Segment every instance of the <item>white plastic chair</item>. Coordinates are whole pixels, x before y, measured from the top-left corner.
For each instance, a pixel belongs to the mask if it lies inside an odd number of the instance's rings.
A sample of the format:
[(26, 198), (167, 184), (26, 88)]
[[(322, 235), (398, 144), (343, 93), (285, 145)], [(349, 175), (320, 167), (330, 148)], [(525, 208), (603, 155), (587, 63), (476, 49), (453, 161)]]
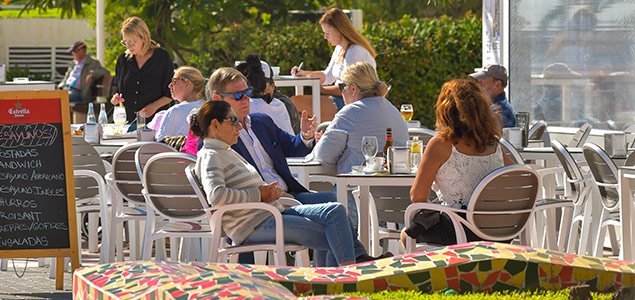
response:
[(582, 146), (586, 141), (592, 129), (591, 125), (587, 123), (584, 123), (580, 128), (574, 135), (570, 142), (568, 143), (568, 147), (578, 148)]
[[(619, 247), (620, 243), (617, 240), (617, 235), (615, 228), (621, 226), (619, 215), (620, 207), (619, 197), (618, 176), (617, 167), (605, 151), (600, 147), (592, 143), (587, 143), (582, 146), (583, 153), (599, 191), (602, 206), (602, 210), (595, 238), (595, 249), (594, 256), (599, 257), (603, 257), (603, 246), (607, 228), (609, 229), (612, 251), (615, 256), (619, 255)], [(631, 241), (621, 241), (627, 243), (631, 243)]]
[(123, 223), (127, 221), (129, 225), (130, 243), (130, 259), (135, 260), (141, 256), (137, 229), (146, 219), (146, 206), (145, 199), (141, 192), (143, 186), (136, 166), (135, 159), (136, 152), (140, 147), (155, 142), (135, 142), (124, 146), (118, 149), (113, 156), (112, 165), (112, 171), (106, 175), (106, 181), (111, 190), (112, 208), (110, 222), (108, 245), (109, 254), (108, 257), (108, 262), (113, 262), (115, 259), (115, 252), (118, 261), (123, 261)]
[[(148, 211), (142, 258), (146, 261), (150, 259), (153, 242), (159, 240), (163, 241), (167, 237), (171, 238), (171, 261), (184, 260), (190, 243), (184, 241), (180, 260), (177, 249), (176, 238), (198, 239), (202, 238), (211, 239), (211, 232), (204, 209), (202, 203), (186, 177), (185, 168), (189, 165), (196, 162), (196, 157), (190, 154), (174, 152), (158, 153), (147, 160), (144, 168), (142, 180), (144, 188), (142, 192), (146, 200)], [(197, 247), (196, 252), (200, 261), (207, 261), (207, 257), (203, 258), (204, 251)], [(156, 259), (163, 259), (157, 246)]]
[[(238, 254), (262, 251), (273, 251), (274, 255), (274, 264), (280, 266), (286, 265), (286, 259), (285, 252), (289, 251), (298, 253), (300, 266), (310, 267), (308, 252), (308, 248), (300, 245), (290, 244), (284, 242), (282, 214), (270, 204), (258, 202), (224, 205), (218, 208), (210, 207), (204, 194), (199, 179), (195, 172), (195, 166), (191, 165), (185, 169), (187, 177), (203, 206), (209, 206), (205, 209), (212, 231), (212, 241), (209, 256), (209, 262), (225, 263), (224, 258), (228, 256), (230, 263), (237, 263), (238, 259)], [(276, 229), (276, 239), (275, 243), (269, 244), (234, 245), (226, 245), (226, 236), (222, 229), (222, 215), (230, 210), (259, 209), (267, 211), (273, 215), (275, 219)], [(292, 203), (295, 205), (301, 204), (296, 200), (288, 198), (286, 204)], [(256, 254), (256, 264), (260, 264), (258, 257)]]
[[(98, 216), (101, 221), (102, 225), (101, 229), (102, 247), (100, 255), (100, 263), (105, 262), (107, 252), (108, 226), (108, 219), (107, 215), (109, 203), (107, 188), (104, 179), (106, 172), (103, 161), (93, 146), (89, 144), (81, 137), (72, 137), (73, 162), (75, 189), (76, 206), (78, 229), (85, 230), (88, 238), (88, 248), (89, 252), (98, 252)], [(88, 227), (85, 229), (83, 217), (84, 213), (88, 215)], [(79, 245), (81, 246), (81, 231), (78, 235), (80, 241)]]
[[(462, 224), (468, 228), (480, 238), (490, 241), (502, 241), (509, 240), (523, 234), (521, 241), (529, 240), (524, 230), (532, 215), (540, 186), (538, 174), (531, 167), (519, 165), (512, 165), (499, 168), (493, 171), (481, 180), (473, 192), (469, 201), (467, 209), (458, 209), (447, 206), (425, 202), (411, 204), (407, 209), (404, 217), (407, 229), (415, 213), (422, 209), (435, 210), (448, 214), (453, 222), (456, 235), (457, 243), (466, 243), (467, 239)], [(407, 237), (407, 252), (410, 253), (418, 251), (415, 239)], [(466, 217), (461, 217), (458, 213), (464, 213)]]
[(547, 123), (543, 120), (539, 120), (529, 129), (528, 136), (528, 143), (541, 143), (545, 146), (550, 146), (550, 141), (549, 134), (547, 130)]
[(593, 208), (592, 201), (588, 200), (592, 197), (593, 180), (590, 174), (584, 175), (574, 158), (561, 143), (556, 140), (552, 140), (551, 145), (555, 153), (558, 160), (565, 171), (566, 177), (566, 183), (568, 187), (568, 192), (565, 196), (572, 201), (574, 208), (571, 216), (563, 216), (563, 222), (567, 220), (571, 220), (568, 224), (563, 223), (560, 230), (559, 247), (569, 253), (586, 254), (590, 255), (593, 247), (591, 238), (594, 236), (594, 229)]

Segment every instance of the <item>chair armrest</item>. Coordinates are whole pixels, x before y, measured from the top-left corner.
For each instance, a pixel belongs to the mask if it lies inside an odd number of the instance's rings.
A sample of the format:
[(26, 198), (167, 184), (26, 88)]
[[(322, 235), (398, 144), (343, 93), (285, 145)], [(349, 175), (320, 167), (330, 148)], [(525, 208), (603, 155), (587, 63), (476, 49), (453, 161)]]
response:
[(283, 205), (290, 206), (296, 206), (301, 205), (303, 204), (299, 201), (293, 198), (285, 197), (280, 197), (278, 200), (279, 203)]
[[(453, 223), (455, 230), (457, 241), (462, 240), (466, 240), (465, 233), (461, 224), (469, 225), (466, 220), (462, 218), (456, 213), (467, 213), (467, 210), (462, 209), (458, 209), (443, 205), (426, 202), (418, 202), (412, 204), (408, 206), (404, 214), (405, 228), (408, 228), (413, 217), (416, 212), (422, 209), (434, 210), (439, 212), (446, 213), (451, 219)], [(408, 237), (406, 243), (406, 249), (408, 253), (413, 253), (416, 249), (416, 239)]]
[(276, 234), (276, 244), (284, 242), (282, 214), (280, 212), (277, 208), (270, 204), (262, 202), (251, 202), (247, 203), (228, 204), (218, 207), (212, 207), (204, 209), (208, 215), (210, 224), (212, 227), (212, 235), (221, 236), (222, 222), (222, 216), (227, 212), (236, 210), (253, 209), (263, 210), (267, 211), (273, 215), (275, 220)]
[[(104, 180), (100, 174), (91, 170), (87, 170), (74, 170), (74, 176), (85, 176), (90, 177), (95, 180), (98, 186), (100, 209), (105, 209), (107, 205), (107, 186)], [(102, 204), (104, 205), (102, 208)]]

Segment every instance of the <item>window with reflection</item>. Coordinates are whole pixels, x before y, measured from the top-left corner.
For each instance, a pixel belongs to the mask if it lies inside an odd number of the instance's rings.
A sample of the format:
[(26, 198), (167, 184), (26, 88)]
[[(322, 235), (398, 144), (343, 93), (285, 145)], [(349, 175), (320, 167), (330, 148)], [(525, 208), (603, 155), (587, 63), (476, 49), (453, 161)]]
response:
[(586, 122), (594, 128), (613, 129), (623, 129), (635, 122), (635, 2), (627, 0), (615, 1), (561, 0), (515, 0), (510, 2), (510, 99), (515, 111), (530, 111), (532, 120), (544, 120), (553, 126), (567, 126), (578, 127)]

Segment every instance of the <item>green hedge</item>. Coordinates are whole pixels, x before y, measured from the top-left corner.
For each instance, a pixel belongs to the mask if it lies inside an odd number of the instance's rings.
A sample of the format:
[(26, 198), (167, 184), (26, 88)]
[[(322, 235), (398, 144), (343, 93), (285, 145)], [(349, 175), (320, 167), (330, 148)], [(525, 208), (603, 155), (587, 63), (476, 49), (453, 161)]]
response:
[[(434, 105), (443, 82), (455, 78), (464, 77), (481, 64), (481, 18), (469, 13), (464, 19), (453, 19), (445, 17), (433, 19), (417, 19), (406, 16), (397, 22), (366, 24), (363, 34), (377, 50), (377, 68), (380, 78), (390, 82), (392, 88), (387, 98), (398, 107), (403, 103), (412, 103), (415, 110), (415, 119), (419, 119), (424, 126), (434, 128)], [(332, 49), (324, 39), (320, 26), (314, 23), (302, 23), (290, 25), (270, 25), (260, 27), (252, 23), (246, 22), (194, 42), (197, 49), (205, 49), (202, 54), (187, 58), (189, 63), (201, 69), (205, 75), (221, 66), (233, 66), (234, 61), (244, 59), (247, 54), (258, 53), (265, 60), (274, 65), (280, 66), (283, 74), (288, 74), (291, 67), (304, 61), (305, 70), (323, 70), (329, 62)]]

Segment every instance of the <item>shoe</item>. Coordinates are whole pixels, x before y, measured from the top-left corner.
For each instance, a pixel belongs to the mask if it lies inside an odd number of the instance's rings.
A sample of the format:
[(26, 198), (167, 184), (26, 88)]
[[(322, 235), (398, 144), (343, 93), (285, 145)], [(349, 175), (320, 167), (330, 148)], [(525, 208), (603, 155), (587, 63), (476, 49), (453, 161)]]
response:
[(390, 252), (386, 252), (379, 256), (375, 257), (373, 257), (371, 256), (366, 253), (357, 257), (356, 259), (356, 263), (360, 263), (370, 261), (386, 258), (395, 256)]

